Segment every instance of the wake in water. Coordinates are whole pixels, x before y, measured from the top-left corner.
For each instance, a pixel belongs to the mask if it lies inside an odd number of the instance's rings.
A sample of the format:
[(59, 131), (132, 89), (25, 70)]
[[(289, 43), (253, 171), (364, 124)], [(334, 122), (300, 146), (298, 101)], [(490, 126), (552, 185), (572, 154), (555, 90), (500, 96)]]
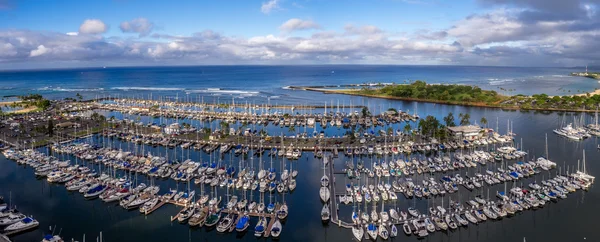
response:
[(89, 92), (102, 91), (105, 89), (103, 88), (68, 88), (54, 87), (48, 86), (50, 87), (44, 87), (36, 89), (36, 90), (41, 91), (46, 91), (65, 92)]

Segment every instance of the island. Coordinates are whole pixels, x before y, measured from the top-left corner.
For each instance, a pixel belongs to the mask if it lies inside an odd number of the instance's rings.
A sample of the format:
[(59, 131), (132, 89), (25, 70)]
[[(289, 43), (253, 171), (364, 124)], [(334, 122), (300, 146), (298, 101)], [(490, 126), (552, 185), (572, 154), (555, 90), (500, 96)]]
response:
[(488, 107), (510, 109), (554, 111), (567, 111), (590, 112), (596, 111), (600, 104), (600, 91), (597, 90), (593, 92), (574, 95), (552, 96), (545, 94), (537, 94), (529, 96), (520, 94), (508, 96), (500, 94), (493, 90), (484, 90), (476, 86), (452, 84), (429, 84), (424, 81), (419, 81), (403, 84), (374, 85), (362, 86), (360, 88), (338, 89), (334, 89), (307, 87), (292, 87), (295, 89), (313, 91), (332, 94), (342, 94), (410, 101), (415, 101), (456, 105)]

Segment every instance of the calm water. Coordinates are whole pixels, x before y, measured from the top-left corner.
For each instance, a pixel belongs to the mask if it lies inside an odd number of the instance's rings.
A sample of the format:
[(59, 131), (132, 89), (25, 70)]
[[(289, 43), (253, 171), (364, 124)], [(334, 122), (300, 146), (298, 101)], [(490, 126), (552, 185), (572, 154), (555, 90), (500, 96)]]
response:
[[(498, 68), (474, 67), (429, 67), (328, 66), (324, 67), (201, 67), (142, 69), (119, 69), (68, 71), (0, 73), (0, 82), (8, 87), (0, 91), (5, 95), (34, 91), (57, 96), (73, 95), (77, 92), (90, 96), (108, 94), (141, 95), (158, 94), (184, 97), (186, 92), (216, 88), (227, 90), (243, 90), (249, 93), (202, 93), (205, 98), (213, 99), (237, 97), (258, 102), (271, 101), (295, 103), (320, 103), (324, 102), (364, 104), (376, 112), (391, 107), (418, 112), (420, 116), (433, 115), (440, 119), (448, 113), (470, 113), (474, 122), (485, 116), (489, 121), (488, 125), (495, 128), (497, 117), (499, 132), (505, 133), (508, 119), (513, 123), (517, 141), (523, 140), (524, 149), (537, 156), (544, 154), (544, 135), (548, 133), (549, 157), (565, 169), (574, 170), (585, 148), (588, 172), (596, 176), (600, 175), (599, 155), (597, 150), (598, 140), (594, 137), (581, 142), (572, 142), (554, 135), (551, 131), (563, 120), (572, 120), (575, 114), (526, 112), (470, 107), (463, 107), (322, 94), (285, 90), (282, 86), (352, 83), (370, 81), (389, 82), (420, 78), (433, 82), (443, 82), (443, 78), (456, 83), (473, 83), (491, 85), (489, 79), (530, 78), (518, 84), (517, 90), (530, 90), (544, 88), (556, 90), (563, 85), (573, 88), (595, 88), (596, 82), (585, 79), (566, 77), (560, 83), (541, 85), (531, 78), (538, 76), (563, 75), (573, 70), (566, 69)], [(63, 237), (80, 239), (86, 233), (86, 241), (93, 241), (102, 230), (106, 241), (257, 241), (253, 235), (220, 234), (203, 228), (191, 229), (186, 225), (170, 223), (169, 217), (178, 213), (178, 208), (168, 205), (145, 217), (137, 211), (126, 211), (113, 204), (105, 204), (99, 200), (87, 201), (81, 195), (67, 192), (64, 186), (49, 185), (45, 180), (36, 180), (31, 168), (25, 168), (0, 156), (0, 194), (8, 198), (12, 193), (12, 201), (20, 210), (37, 218), (41, 224), (38, 230), (13, 237), (13, 241), (39, 241), (49, 225), (61, 228)], [(594, 185), (588, 193), (577, 192), (558, 202), (549, 204), (536, 211), (527, 211), (513, 217), (469, 227), (446, 233), (437, 232), (427, 237), (425, 241), (522, 241), (524, 236), (530, 241), (600, 241), (595, 222), (600, 215), (600, 190)], [(332, 224), (324, 227), (320, 221), (321, 203), (318, 196), (319, 180), (322, 175), (321, 163), (306, 152), (300, 160), (291, 164), (299, 170), (298, 185), (295, 191), (285, 196), (290, 212), (282, 233), (281, 241), (352, 241), (351, 230), (341, 229)], [(396, 206), (402, 210), (413, 205), (424, 212), (428, 205), (442, 203), (440, 198), (428, 200), (406, 199), (399, 195), (399, 201), (384, 206)], [(487, 194), (487, 190), (469, 193), (461, 187), (461, 193), (452, 195), (450, 199), (462, 201), (479, 193)], [(159, 181), (163, 193), (169, 188), (185, 188), (183, 183)], [(166, 90), (113, 89), (117, 87), (140, 87), (179, 88)], [(191, 150), (189, 156), (195, 160), (208, 160), (210, 156)], [(340, 217), (348, 219), (353, 207), (345, 206), (340, 209)], [(395, 241), (418, 241), (414, 236), (408, 237), (401, 233)], [(147, 148), (155, 155), (166, 155), (163, 148)], [(341, 175), (336, 178), (338, 188), (342, 189), (347, 181)], [(347, 158), (341, 157), (335, 160), (338, 169), (342, 168)], [(493, 197), (497, 189), (505, 189), (502, 184), (490, 188), (489, 193)], [(338, 134), (344, 130), (332, 129), (327, 134)], [(550, 174), (544, 173), (536, 176), (537, 181)], [(273, 201), (280, 201), (284, 197), (272, 196)], [(525, 187), (533, 179), (521, 181)], [(231, 158), (226, 156), (222, 162), (231, 162)], [(258, 159), (254, 156), (253, 165), (258, 166)], [(122, 148), (133, 148), (123, 143)], [(169, 155), (174, 156), (173, 150), (169, 150)], [(268, 131), (278, 132), (275, 127)], [(233, 157), (234, 164), (240, 159)], [(445, 205), (450, 197), (445, 197)], [(142, 181), (144, 176), (137, 176)], [(558, 170), (549, 173), (554, 175)], [(218, 193), (224, 196), (224, 191)]]

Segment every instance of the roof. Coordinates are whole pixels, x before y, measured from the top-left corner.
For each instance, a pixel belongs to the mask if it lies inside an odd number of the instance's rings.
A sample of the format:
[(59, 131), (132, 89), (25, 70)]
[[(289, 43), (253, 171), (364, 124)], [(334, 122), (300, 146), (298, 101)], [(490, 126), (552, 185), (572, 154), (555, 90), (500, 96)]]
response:
[(473, 132), (477, 132), (481, 131), (481, 127), (474, 125), (469, 125), (465, 126), (460, 126), (448, 127), (449, 130), (456, 133), (460, 132), (465, 133)]
[(64, 122), (62, 123), (56, 124), (56, 127), (69, 127), (75, 125), (75, 123), (71, 122)]

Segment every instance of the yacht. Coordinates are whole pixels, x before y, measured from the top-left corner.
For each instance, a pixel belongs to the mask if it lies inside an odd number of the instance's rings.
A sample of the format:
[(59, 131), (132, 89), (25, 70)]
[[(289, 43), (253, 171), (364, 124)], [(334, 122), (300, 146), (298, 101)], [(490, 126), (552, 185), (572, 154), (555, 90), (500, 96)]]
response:
[(0, 226), (5, 226), (13, 224), (18, 222), (26, 218), (26, 216), (22, 214), (18, 213), (12, 213), (7, 216), (1, 219), (0, 222)]
[(100, 184), (101, 185), (99, 185), (88, 190), (84, 195), (84, 197), (88, 199), (92, 199), (97, 197), (108, 189), (108, 186)]
[(34, 228), (38, 226), (39, 226), (39, 222), (33, 218), (27, 217), (23, 219), (22, 220), (8, 226), (4, 229), (5, 232), (20, 231)]

